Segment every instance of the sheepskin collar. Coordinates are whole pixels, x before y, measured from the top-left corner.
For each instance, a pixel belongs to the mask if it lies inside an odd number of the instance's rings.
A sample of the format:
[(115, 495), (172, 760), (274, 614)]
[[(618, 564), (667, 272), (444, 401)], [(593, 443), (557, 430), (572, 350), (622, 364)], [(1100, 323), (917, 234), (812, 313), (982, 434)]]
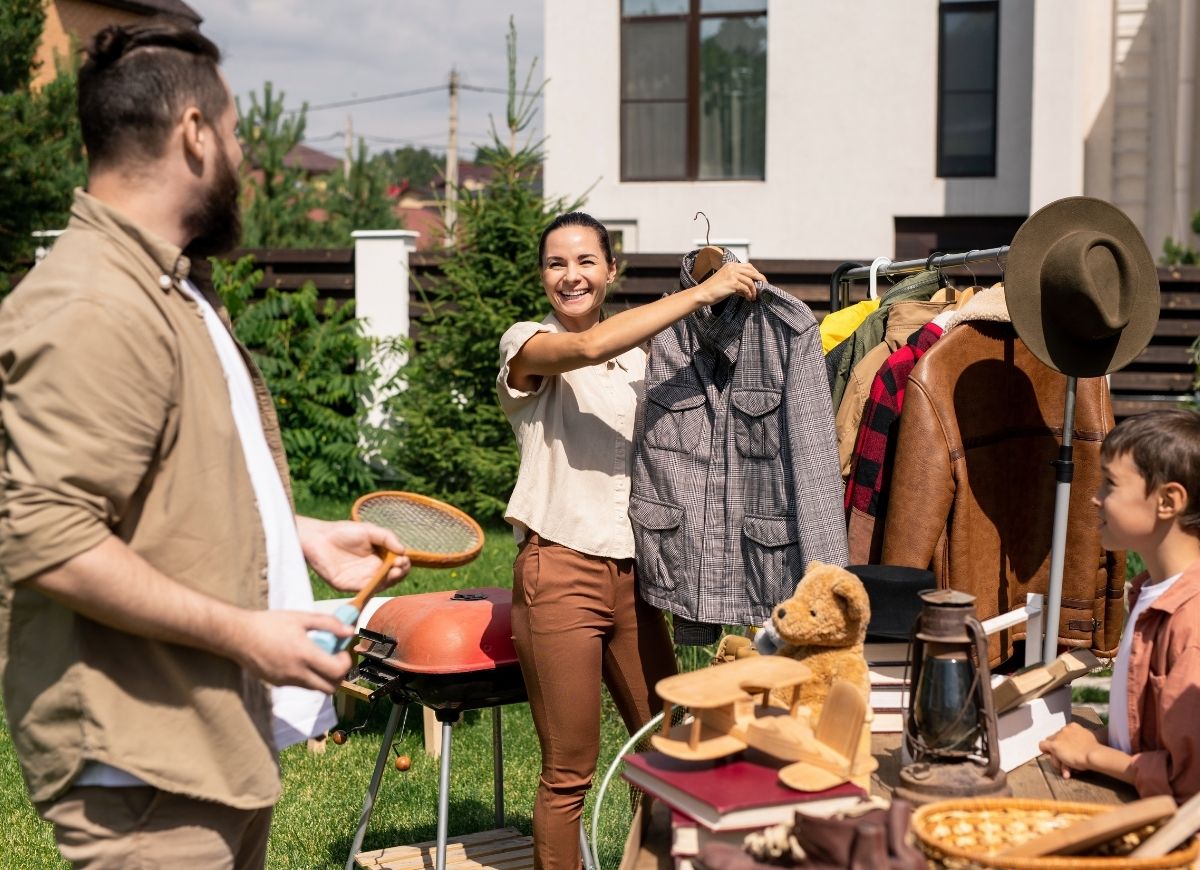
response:
[(976, 292), (970, 300), (948, 320), (943, 332), (948, 332), (961, 323), (972, 321), (983, 321), (1011, 323), (1003, 285), (998, 284), (990, 288)]

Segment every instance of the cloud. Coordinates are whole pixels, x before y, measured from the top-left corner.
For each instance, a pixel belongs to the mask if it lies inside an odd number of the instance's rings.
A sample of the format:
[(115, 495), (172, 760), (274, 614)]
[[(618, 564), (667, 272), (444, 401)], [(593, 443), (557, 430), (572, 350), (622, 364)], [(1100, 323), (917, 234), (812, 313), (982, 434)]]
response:
[[(356, 136), (365, 136), (372, 150), (399, 146), (402, 139), (441, 150), (445, 147), (448, 125), (448, 83), (451, 67), (456, 67), (464, 84), (503, 89), (507, 79), (505, 40), (510, 13), (517, 26), (520, 82), (532, 58), (542, 55), (542, 0), (509, 0), (500, 4), (481, 0), (189, 0), (203, 18), (202, 31), (219, 44), (225, 56), (223, 67), (234, 92), (244, 99), (267, 81), (286, 93), (286, 106), (297, 109), (306, 100), (310, 106), (433, 86), (447, 86), (447, 91), (344, 108), (310, 111), (307, 128), (311, 144), (335, 154), (342, 144), (334, 135), (344, 130), (348, 113)], [(460, 91), (460, 154), (470, 159), (474, 144), (490, 142), (489, 112), (502, 124), (505, 110), (504, 94)]]

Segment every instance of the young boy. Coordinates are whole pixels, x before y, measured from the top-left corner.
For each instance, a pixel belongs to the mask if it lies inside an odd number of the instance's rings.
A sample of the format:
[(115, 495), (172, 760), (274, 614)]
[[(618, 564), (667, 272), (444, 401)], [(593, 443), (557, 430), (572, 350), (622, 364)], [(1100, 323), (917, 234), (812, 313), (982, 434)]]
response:
[(1127, 419), (1110, 431), (1100, 451), (1104, 478), (1092, 502), (1098, 509), (1103, 545), (1109, 550), (1131, 550), (1142, 556), (1147, 570), (1134, 579), (1129, 598), (1130, 611), (1113, 667), (1108, 728), (1098, 734), (1072, 723), (1040, 744), (1064, 777), (1075, 771), (1092, 770), (1134, 785), (1140, 796), (1172, 794), (1180, 803), (1200, 791), (1200, 412), (1166, 409)]

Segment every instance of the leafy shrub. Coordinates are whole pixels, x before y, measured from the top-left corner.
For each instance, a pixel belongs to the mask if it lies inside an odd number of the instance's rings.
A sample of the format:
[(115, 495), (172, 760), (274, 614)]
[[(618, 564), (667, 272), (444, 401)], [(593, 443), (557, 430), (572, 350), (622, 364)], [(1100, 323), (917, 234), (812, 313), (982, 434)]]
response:
[(351, 303), (340, 305), (331, 300), (320, 301), (311, 281), (295, 292), (268, 289), (264, 299), (253, 301), (254, 288), (262, 276), (249, 255), (232, 264), (213, 260), (213, 284), (229, 312), (238, 339), (247, 346), (265, 378), (274, 400), (297, 498), (353, 496), (374, 488), (375, 477), (363, 454), (375, 449), (374, 430), (366, 425), (366, 403), (379, 371), (371, 362), (378, 342), (364, 335)]

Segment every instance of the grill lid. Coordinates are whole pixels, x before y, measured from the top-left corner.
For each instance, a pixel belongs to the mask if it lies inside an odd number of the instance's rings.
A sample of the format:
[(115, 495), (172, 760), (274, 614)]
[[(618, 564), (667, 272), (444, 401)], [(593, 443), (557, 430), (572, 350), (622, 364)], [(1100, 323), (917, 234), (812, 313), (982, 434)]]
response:
[[(367, 623), (366, 628), (394, 640), (394, 649), (382, 659), (382, 664), (400, 670), (417, 673), (459, 673), (497, 668), (515, 664), (518, 660), (512, 640), (511, 619), (511, 591), (504, 589), (490, 587), (397, 596), (376, 610)], [(357, 652), (366, 653), (375, 645), (367, 640), (355, 647)]]

